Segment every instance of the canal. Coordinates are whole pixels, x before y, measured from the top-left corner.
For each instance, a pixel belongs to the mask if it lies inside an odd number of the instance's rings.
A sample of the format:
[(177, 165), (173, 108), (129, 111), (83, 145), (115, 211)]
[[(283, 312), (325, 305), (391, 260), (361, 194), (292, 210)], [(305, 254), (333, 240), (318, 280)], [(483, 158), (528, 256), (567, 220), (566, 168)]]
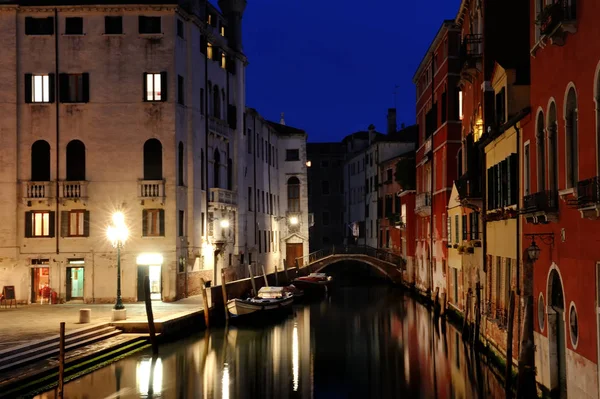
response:
[[(65, 398), (75, 399), (116, 398), (396, 398), (504, 398), (503, 388), (490, 369), (462, 343), (460, 331), (449, 323), (436, 323), (428, 309), (396, 288), (364, 278), (360, 283), (346, 281), (327, 298), (319, 302), (295, 306), (294, 314), (285, 320), (262, 328), (221, 327), (197, 334), (190, 333), (189, 338), (160, 347), (160, 357), (154, 360), (145, 352), (131, 356), (66, 384)], [(55, 398), (55, 392), (48, 392), (36, 398)]]

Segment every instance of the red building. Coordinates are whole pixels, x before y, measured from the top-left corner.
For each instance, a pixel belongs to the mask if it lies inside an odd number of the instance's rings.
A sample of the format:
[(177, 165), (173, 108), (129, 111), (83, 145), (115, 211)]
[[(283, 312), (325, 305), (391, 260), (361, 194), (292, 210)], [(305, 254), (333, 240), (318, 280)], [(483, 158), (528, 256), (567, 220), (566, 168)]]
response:
[(440, 296), (446, 292), (447, 233), (446, 209), (454, 181), (458, 176), (456, 157), (460, 147), (461, 125), (459, 117), (458, 73), (459, 69), (460, 31), (454, 20), (446, 20), (442, 25), (424, 57), (413, 78), (417, 93), (416, 116), (419, 127), (419, 139), (416, 160), (416, 187), (417, 191), (415, 209), (416, 215), (416, 246), (414, 275), (416, 288), (423, 291), (434, 292), (439, 289)]
[[(378, 181), (382, 183), (379, 188), (378, 201), (379, 248), (386, 248), (402, 256), (409, 266), (413, 264), (415, 253), (415, 226), (416, 216), (414, 211), (415, 201), (414, 181), (415, 177), (415, 156), (414, 152), (383, 161), (379, 165)], [(407, 279), (411, 282), (414, 277), (407, 273)]]
[(540, 250), (538, 260), (533, 263), (534, 338), (536, 347), (536, 379), (549, 390), (568, 392), (568, 398), (597, 398), (599, 394), (598, 341), (600, 337), (599, 313), (600, 273), (600, 241), (598, 216), (600, 207), (600, 160), (598, 151), (600, 140), (600, 43), (600, 24), (597, 17), (600, 13), (600, 2), (592, 0), (566, 0), (549, 3), (531, 0), (529, 4), (532, 16), (530, 26), (531, 76), (530, 100), (533, 120), (524, 130), (522, 140), (522, 188), (524, 217), (522, 247), (526, 249), (535, 241)]

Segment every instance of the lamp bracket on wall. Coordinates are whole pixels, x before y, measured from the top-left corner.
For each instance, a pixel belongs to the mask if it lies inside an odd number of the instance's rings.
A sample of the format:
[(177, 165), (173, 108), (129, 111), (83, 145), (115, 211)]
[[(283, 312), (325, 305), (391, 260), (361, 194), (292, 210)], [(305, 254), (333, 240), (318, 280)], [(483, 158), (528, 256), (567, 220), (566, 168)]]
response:
[(527, 233), (529, 234), (524, 234), (525, 237), (530, 237), (533, 241), (537, 238), (543, 243), (546, 245), (554, 246), (554, 233)]

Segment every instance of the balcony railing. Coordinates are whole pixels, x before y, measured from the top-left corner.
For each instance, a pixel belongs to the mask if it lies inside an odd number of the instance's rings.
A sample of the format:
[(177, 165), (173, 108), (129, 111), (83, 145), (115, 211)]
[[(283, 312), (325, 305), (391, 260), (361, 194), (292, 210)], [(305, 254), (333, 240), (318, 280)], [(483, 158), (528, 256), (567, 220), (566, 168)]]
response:
[(87, 181), (62, 181), (60, 184), (60, 197), (64, 199), (82, 199), (87, 198)]
[(425, 140), (424, 145), (424, 155), (425, 155), (429, 154), (432, 150), (432, 137), (429, 137)]
[(455, 183), (460, 197), (462, 199), (473, 199), (482, 197), (481, 182), (481, 177), (478, 169), (473, 168), (467, 172), (457, 179)]
[(597, 176), (592, 178), (584, 180), (578, 182), (577, 191), (577, 208), (585, 208), (593, 206), (600, 204), (600, 177)]
[(477, 60), (481, 59), (483, 54), (483, 35), (479, 34), (469, 34), (464, 37), (462, 42), (460, 55), (461, 65), (464, 69), (470, 69), (476, 67)]
[(230, 132), (231, 132), (230, 128), (227, 121), (222, 120), (213, 116), (209, 116), (208, 120), (209, 128), (209, 132), (214, 133), (212, 134), (217, 134), (226, 138), (230, 138), (231, 136)]
[(417, 194), (416, 199), (415, 209), (418, 210), (423, 209), (429, 207), (431, 207), (431, 193), (429, 192), (425, 192), (423, 193)]
[(523, 208), (522, 212), (526, 214), (531, 213), (543, 212), (547, 213), (552, 212), (558, 212), (558, 195), (557, 191), (553, 190), (548, 190), (540, 192), (525, 196), (523, 199)]
[(23, 198), (27, 200), (36, 200), (49, 199), (54, 197), (54, 192), (53, 188), (55, 183), (48, 181), (27, 181), (22, 184), (23, 192)]
[(576, 0), (559, 0), (547, 5), (546, 5), (538, 15), (537, 22), (540, 26), (540, 30), (543, 35), (548, 35), (553, 33), (559, 25), (566, 23), (571, 23), (576, 20), (577, 13), (576, 12)]
[(235, 192), (233, 191), (220, 188), (209, 188), (209, 202), (216, 205), (225, 206), (237, 206), (237, 197)]
[(165, 196), (165, 180), (138, 180), (138, 192), (140, 198), (161, 198)]

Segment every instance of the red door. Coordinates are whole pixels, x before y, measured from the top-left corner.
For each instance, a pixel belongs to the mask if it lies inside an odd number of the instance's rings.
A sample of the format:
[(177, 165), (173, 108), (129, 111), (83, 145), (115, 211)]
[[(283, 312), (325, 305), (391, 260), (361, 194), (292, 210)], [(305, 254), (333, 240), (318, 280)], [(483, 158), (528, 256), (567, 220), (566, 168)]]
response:
[(303, 243), (286, 243), (286, 264), (287, 268), (296, 267), (296, 263), (295, 259), (303, 256)]

